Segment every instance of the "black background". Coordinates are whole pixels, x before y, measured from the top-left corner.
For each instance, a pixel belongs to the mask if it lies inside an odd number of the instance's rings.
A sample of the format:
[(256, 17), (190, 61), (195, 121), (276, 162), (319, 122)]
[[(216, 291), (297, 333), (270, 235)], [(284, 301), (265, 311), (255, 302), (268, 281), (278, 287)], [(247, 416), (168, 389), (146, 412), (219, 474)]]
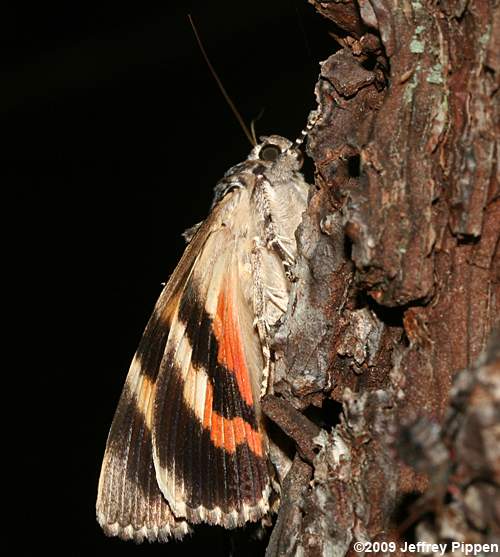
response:
[(199, 50), (186, 16), (192, 13), (214, 67), (247, 123), (265, 109), (256, 126), (258, 134), (277, 133), (294, 139), (304, 127), (309, 110), (315, 107), (314, 90), (320, 63), (335, 49), (326, 22), (303, 0), (255, 0), (248, 2), (213, 1), (128, 5), (110, 2), (62, 2), (28, 7), (4, 33), (5, 71), (0, 79), (0, 119), (6, 143), (1, 156), (22, 207), (35, 219), (37, 232), (30, 241), (38, 252), (37, 273), (44, 274), (49, 266), (49, 251), (56, 250), (61, 275), (57, 283), (64, 310), (57, 326), (71, 337), (67, 344), (71, 356), (58, 363), (61, 382), (57, 393), (78, 414), (65, 438), (72, 453), (71, 483), (59, 487), (70, 501), (67, 513), (72, 525), (62, 553), (66, 555), (119, 555), (169, 554), (261, 555), (265, 545), (248, 541), (248, 535), (228, 536), (217, 528), (202, 528), (194, 537), (181, 543), (136, 545), (105, 537), (95, 522), (95, 500), (99, 470), (108, 431), (129, 364), (155, 300), (183, 251), (182, 231), (206, 216), (215, 183), (229, 167), (244, 159), (251, 148), (213, 80)]

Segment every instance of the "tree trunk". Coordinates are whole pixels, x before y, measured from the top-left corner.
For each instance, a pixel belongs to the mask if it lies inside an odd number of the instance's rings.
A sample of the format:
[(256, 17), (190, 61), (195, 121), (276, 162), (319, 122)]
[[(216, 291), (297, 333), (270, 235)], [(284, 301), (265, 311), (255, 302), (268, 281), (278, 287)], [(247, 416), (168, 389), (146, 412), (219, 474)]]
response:
[[(299, 256), (290, 309), (275, 339), (277, 366), (273, 394), (264, 401), (264, 411), (296, 442), (298, 452), (283, 487), (282, 504), (266, 555), (340, 556), (357, 554), (355, 542), (394, 542), (395, 546), (374, 545), (372, 554), (403, 554), (404, 541), (444, 543), (500, 543), (500, 359), (498, 334), (485, 351), (500, 310), (500, 210), (498, 165), (500, 49), (500, 9), (493, 0), (448, 0), (438, 3), (421, 0), (346, 0), (310, 2), (332, 23), (332, 34), (341, 47), (323, 63), (316, 91), (320, 118), (309, 138), (308, 151), (316, 166), (316, 189), (298, 234)], [(455, 556), (465, 554), (465, 548), (453, 546)]]

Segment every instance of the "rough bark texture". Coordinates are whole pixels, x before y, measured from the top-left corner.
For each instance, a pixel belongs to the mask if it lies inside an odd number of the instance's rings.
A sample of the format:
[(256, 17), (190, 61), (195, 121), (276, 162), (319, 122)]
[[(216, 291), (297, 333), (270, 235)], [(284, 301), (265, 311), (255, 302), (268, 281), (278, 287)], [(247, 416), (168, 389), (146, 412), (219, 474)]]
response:
[(290, 555), (319, 556), (355, 555), (354, 541), (403, 541), (411, 535), (415, 541), (461, 541), (500, 542), (500, 416), (500, 340), (497, 335), (482, 360), (500, 311), (500, 209), (498, 156), (499, 150), (500, 8), (493, 0), (444, 0), (438, 4), (425, 0), (345, 0), (310, 2), (332, 22), (332, 32), (341, 48), (324, 61), (316, 89), (320, 118), (309, 139), (308, 150), (316, 165), (316, 189), (297, 235), (300, 252), (289, 312), (276, 336), (275, 349), (278, 356), (273, 398), (265, 402), (264, 410), (297, 443), (297, 454), (283, 488), (282, 506), (267, 552), (268, 557)]

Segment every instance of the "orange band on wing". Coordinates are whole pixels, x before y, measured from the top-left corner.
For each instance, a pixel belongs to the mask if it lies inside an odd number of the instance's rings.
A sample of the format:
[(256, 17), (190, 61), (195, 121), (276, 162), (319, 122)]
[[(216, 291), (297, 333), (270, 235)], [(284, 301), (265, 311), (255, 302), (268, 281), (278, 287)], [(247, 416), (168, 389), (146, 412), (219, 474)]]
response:
[(208, 383), (206, 392), (203, 427), (210, 431), (210, 438), (213, 444), (217, 447), (225, 450), (230, 453), (235, 453), (237, 445), (247, 444), (252, 452), (259, 457), (263, 456), (262, 443), (262, 437), (260, 433), (252, 428), (250, 424), (240, 417), (236, 417), (231, 419), (225, 418), (213, 410), (213, 388)]
[(249, 380), (249, 375), (245, 359), (240, 330), (237, 321), (236, 309), (233, 304), (232, 296), (222, 289), (219, 295), (217, 309), (213, 321), (213, 330), (218, 343), (219, 348), (217, 358), (219, 363), (225, 366), (228, 371), (234, 373), (240, 393), (243, 399), (249, 406), (253, 406), (253, 396), (251, 386)]

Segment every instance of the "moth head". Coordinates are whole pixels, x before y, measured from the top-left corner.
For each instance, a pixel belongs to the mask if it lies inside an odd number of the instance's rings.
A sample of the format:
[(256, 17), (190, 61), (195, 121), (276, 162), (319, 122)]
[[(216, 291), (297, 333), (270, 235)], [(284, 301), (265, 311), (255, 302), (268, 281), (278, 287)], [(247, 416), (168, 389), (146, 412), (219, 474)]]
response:
[(273, 184), (280, 182), (286, 182), (289, 174), (300, 170), (303, 162), (302, 154), (297, 144), (277, 135), (260, 137), (260, 142), (252, 150), (247, 160), (232, 167), (225, 174), (223, 179), (219, 181), (214, 190), (214, 197), (212, 208), (234, 189), (252, 189), (255, 183), (255, 176), (264, 173)]
[(250, 155), (249, 159), (259, 160), (265, 163), (284, 163), (296, 170), (301, 168), (303, 161), (303, 157), (301, 152), (292, 142), (287, 139), (277, 135), (265, 136), (260, 138), (260, 143), (255, 146)]

